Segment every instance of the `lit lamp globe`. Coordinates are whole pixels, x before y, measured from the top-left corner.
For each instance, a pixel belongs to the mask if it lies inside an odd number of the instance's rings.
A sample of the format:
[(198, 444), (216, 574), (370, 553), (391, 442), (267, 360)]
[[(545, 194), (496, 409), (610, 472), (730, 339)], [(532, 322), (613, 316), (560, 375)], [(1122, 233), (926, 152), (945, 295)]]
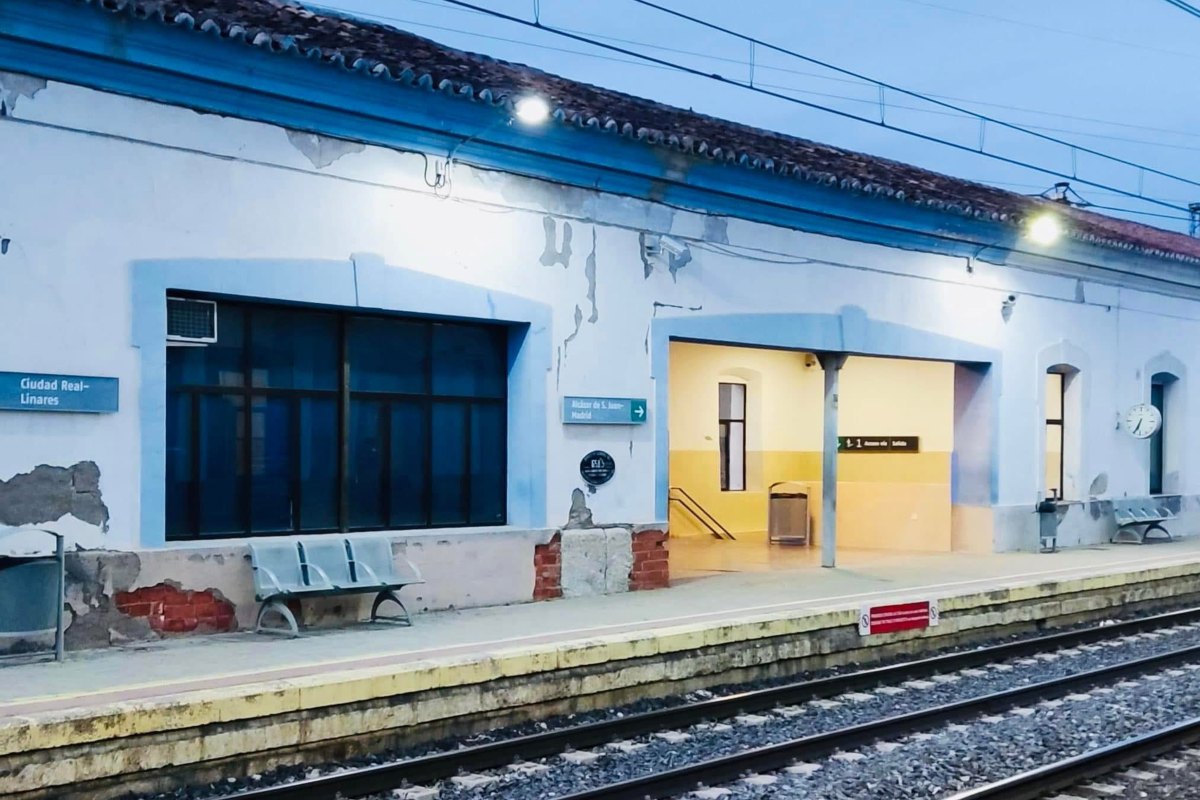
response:
[(1034, 242), (1042, 246), (1050, 246), (1057, 242), (1063, 233), (1060, 221), (1054, 214), (1044, 213), (1033, 218), (1027, 227), (1027, 235)]
[(524, 124), (532, 126), (537, 126), (545, 123), (550, 115), (550, 106), (544, 98), (536, 95), (530, 95), (519, 98), (514, 105), (515, 113), (518, 120)]

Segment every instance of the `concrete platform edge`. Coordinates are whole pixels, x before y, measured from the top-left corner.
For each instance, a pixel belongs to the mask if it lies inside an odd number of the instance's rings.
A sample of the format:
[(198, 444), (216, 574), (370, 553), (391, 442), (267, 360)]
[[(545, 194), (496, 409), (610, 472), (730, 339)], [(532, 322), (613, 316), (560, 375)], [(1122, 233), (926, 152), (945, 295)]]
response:
[[(1178, 563), (1051, 580), (1015, 581), (1005, 587), (959, 593), (937, 592), (943, 619), (938, 629), (859, 640), (854, 630), (859, 604), (846, 602), (751, 614), (741, 618), (600, 635), (556, 643), (499, 648), (478, 657), (455, 656), (366, 669), (341, 668), (325, 673), (171, 694), (141, 700), (89, 703), (85, 694), (73, 709), (16, 714), (0, 721), (0, 794), (27, 792), (162, 767), (172, 767), (279, 748), (302, 747), (322, 741), (536, 703), (555, 696), (598, 694), (623, 688), (687, 679), (818, 654), (890, 645), (1055, 616), (1063, 617), (1127, 603), (1162, 601), (1200, 594), (1200, 563)], [(890, 595), (885, 601), (932, 596), (919, 588)], [(511, 688), (503, 692), (481, 692), (480, 688), (501, 681)], [(554, 680), (521, 682), (524, 677), (553, 674)], [(413, 695), (413, 701), (389, 706), (385, 700)]]

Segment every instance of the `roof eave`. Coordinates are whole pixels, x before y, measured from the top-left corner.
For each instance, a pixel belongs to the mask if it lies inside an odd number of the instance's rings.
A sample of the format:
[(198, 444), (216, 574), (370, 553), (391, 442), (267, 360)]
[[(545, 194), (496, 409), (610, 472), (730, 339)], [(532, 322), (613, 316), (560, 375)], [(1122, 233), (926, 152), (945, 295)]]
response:
[[(1080, 271), (1138, 277), (1138, 282), (1166, 283), (1175, 289), (1200, 289), (1199, 260), (1176, 254), (1148, 253), (1110, 243), (1065, 240), (1053, 253), (1027, 248), (1013, 222), (966, 207), (914, 204), (888, 190), (745, 158), (690, 152), (688, 142), (646, 140), (595, 120), (574, 119), (533, 131), (493, 124), (506, 111), (507, 101), (411, 73), (396, 76), (363, 62), (336, 68), (293, 47), (284, 51), (224, 36), (210, 28), (204, 37), (181, 25), (132, 24), (132, 15), (65, 0), (33, 4), (20, 0), (0, 0), (0, 68), (136, 97), (399, 149), (444, 153), (467, 138), (487, 132), (458, 155), (480, 167), (855, 240), (915, 250), (968, 255), (982, 245), (1003, 248), (1006, 262), (1035, 269), (1075, 273)], [(422, 104), (396, 102), (400, 89), (425, 93)], [(1179, 281), (1182, 264), (1192, 271), (1189, 281)], [(354, 91), (347, 91), (347, 78), (358, 78)]]

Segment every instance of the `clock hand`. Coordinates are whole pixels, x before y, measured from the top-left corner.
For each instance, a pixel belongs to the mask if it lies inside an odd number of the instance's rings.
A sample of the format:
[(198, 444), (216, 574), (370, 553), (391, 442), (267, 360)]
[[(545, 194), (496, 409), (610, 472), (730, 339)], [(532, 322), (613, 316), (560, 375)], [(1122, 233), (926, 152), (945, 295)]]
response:
[(1137, 424), (1133, 431), (1135, 435), (1140, 432), (1144, 420), (1140, 418)]

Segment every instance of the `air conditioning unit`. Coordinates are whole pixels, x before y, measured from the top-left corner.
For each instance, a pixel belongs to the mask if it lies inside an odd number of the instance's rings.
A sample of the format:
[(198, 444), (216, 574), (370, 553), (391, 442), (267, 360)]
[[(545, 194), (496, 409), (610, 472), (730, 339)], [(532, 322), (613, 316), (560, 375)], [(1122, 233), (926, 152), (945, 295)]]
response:
[(217, 342), (217, 305), (215, 301), (173, 297), (167, 297), (167, 343), (183, 346), (212, 344)]

